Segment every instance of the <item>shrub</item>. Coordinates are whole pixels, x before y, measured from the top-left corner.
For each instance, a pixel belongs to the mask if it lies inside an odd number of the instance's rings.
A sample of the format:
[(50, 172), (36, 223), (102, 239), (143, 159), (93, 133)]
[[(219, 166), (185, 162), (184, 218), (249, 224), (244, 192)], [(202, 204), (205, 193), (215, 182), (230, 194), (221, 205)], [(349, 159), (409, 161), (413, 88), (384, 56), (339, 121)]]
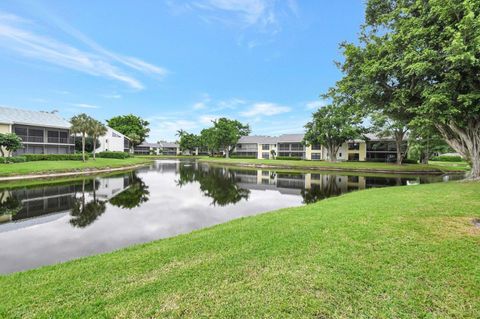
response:
[(431, 159), (431, 161), (436, 161), (453, 162), (462, 162), (463, 160), (461, 156), (436, 156)]
[(27, 160), (25, 156), (17, 156), (15, 157), (7, 157), (3, 158), (3, 162), (6, 163), (19, 163), (26, 162)]
[(417, 164), (418, 162), (417, 160), (413, 159), (403, 159), (402, 162), (402, 164)]
[(295, 157), (281, 156), (277, 156), (276, 159), (279, 160), (302, 160), (302, 158), (300, 157)]
[[(82, 154), (25, 154), (26, 161), (54, 161), (73, 160), (82, 160)], [(85, 154), (85, 158), (87, 161), (88, 157), (88, 154)]]
[(103, 158), (108, 158), (121, 159), (125, 159), (130, 157), (130, 154), (125, 152), (121, 152), (117, 151), (118, 152), (110, 151), (103, 151), (105, 152), (100, 152), (96, 154), (96, 157)]

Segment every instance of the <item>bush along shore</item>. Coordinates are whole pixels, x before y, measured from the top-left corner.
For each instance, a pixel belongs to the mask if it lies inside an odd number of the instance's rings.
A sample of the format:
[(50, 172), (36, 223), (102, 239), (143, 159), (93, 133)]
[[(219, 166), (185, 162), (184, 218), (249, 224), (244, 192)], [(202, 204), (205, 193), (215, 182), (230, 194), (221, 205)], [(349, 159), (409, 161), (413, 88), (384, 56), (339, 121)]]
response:
[(33, 317), (51, 318), (110, 317), (121, 318), (144, 317), (206, 317), (229, 318), (237, 317), (312, 318), (479, 318), (480, 279), (478, 272), (480, 229), (473, 221), (480, 216), (480, 182), (449, 182), (443, 183), (366, 190), (328, 199), (312, 204), (241, 219), (188, 234), (136, 246), (114, 252), (0, 277), (0, 317), (8, 318)]

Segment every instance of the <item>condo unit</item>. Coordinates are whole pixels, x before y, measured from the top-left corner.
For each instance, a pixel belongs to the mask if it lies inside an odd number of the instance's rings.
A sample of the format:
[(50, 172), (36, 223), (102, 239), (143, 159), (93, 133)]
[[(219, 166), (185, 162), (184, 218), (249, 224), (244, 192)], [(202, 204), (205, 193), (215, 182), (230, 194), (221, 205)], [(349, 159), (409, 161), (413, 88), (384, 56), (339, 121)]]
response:
[[(325, 160), (329, 158), (328, 150), (320, 145), (305, 145), (303, 142), (304, 134), (285, 134), (277, 137), (265, 136), (249, 136), (241, 137), (233, 151), (234, 156), (239, 157), (263, 159), (282, 158), (291, 158), (309, 160)], [(347, 141), (341, 145), (337, 152), (336, 157), (338, 161), (372, 161), (391, 162), (396, 160), (396, 146), (395, 141), (391, 138), (381, 138), (371, 134), (367, 134), (364, 139), (359, 139)], [(407, 143), (405, 140), (402, 146), (402, 152), (405, 152)]]
[(68, 154), (74, 152), (74, 140), (70, 133), (70, 123), (53, 112), (34, 111), (5, 107), (0, 107), (0, 133), (14, 133), (21, 138), (23, 147), (11, 155), (34, 154)]

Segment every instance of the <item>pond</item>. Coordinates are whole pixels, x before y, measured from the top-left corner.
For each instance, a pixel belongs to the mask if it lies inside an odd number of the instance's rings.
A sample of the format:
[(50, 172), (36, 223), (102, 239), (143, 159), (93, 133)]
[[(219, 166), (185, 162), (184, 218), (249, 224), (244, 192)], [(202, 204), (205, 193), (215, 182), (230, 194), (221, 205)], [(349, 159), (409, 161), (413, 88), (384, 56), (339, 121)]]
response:
[(114, 250), (134, 244), (169, 237), (225, 222), (240, 217), (253, 215), (281, 208), (311, 203), (347, 192), (369, 188), (447, 181), (461, 176), (432, 176), (408, 177), (393, 175), (387, 177), (350, 175), (339, 173), (307, 173), (266, 169), (250, 169), (230, 168), (184, 160), (162, 160), (137, 170), (113, 175), (88, 177), (66, 181), (50, 181), (35, 185), (0, 189), (0, 274), (20, 271)]

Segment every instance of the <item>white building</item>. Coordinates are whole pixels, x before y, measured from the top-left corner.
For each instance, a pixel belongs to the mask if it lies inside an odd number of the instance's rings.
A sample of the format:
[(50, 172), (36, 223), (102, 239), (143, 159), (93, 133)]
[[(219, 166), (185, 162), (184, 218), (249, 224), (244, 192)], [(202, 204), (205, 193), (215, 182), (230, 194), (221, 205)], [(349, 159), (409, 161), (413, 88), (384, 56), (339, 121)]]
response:
[(106, 126), (107, 128), (107, 133), (104, 135), (98, 138), (100, 145), (96, 150), (97, 153), (105, 151), (122, 152), (130, 152), (130, 141), (126, 136), (110, 127)]

